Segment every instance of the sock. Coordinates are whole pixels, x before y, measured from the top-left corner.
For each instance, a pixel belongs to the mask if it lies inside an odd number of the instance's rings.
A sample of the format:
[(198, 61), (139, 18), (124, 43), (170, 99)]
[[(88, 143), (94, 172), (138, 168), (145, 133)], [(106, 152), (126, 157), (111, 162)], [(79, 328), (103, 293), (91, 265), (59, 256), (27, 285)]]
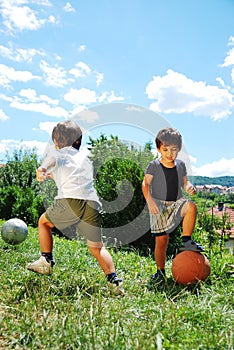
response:
[(110, 281), (115, 277), (117, 276), (115, 272), (109, 274), (106, 276), (107, 278), (108, 283)]
[(52, 262), (54, 264), (53, 256), (52, 252), (41, 252), (41, 255), (44, 256), (47, 262)]
[(191, 236), (182, 236), (182, 242), (185, 243), (190, 240), (191, 240)]

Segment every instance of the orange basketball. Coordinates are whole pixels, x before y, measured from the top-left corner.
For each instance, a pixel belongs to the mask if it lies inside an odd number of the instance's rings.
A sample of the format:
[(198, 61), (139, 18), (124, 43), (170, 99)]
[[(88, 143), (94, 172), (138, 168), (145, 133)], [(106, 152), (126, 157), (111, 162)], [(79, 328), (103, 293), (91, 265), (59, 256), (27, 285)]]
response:
[(172, 274), (176, 282), (184, 285), (191, 284), (198, 281), (205, 281), (210, 274), (210, 265), (209, 261), (205, 256), (198, 252), (188, 251), (183, 251), (177, 255), (173, 260), (172, 265)]

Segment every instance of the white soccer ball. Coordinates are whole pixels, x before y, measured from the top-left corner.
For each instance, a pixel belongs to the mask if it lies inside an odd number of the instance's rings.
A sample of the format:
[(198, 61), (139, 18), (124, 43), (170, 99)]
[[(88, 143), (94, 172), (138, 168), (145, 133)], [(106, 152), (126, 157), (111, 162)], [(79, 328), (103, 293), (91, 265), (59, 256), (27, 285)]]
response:
[(12, 218), (7, 221), (2, 225), (1, 232), (2, 239), (7, 243), (12, 245), (16, 245), (21, 243), (27, 238), (28, 232), (28, 228), (26, 224), (23, 220), (16, 218)]

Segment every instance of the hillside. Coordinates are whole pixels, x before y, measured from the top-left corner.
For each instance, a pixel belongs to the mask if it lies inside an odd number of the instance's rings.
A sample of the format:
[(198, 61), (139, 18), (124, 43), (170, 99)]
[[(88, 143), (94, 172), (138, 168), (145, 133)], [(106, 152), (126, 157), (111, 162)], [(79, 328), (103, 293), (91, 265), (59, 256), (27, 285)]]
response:
[(189, 176), (190, 181), (195, 185), (218, 185), (225, 186), (229, 187), (234, 186), (234, 176), (229, 176), (213, 177), (195, 176)]

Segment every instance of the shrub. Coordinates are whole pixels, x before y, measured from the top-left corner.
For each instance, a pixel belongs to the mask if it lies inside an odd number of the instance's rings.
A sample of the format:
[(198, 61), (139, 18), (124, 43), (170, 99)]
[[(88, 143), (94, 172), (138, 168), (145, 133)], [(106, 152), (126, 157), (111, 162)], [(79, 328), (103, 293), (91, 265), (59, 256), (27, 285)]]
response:
[(30, 225), (35, 226), (39, 217), (43, 211), (43, 202), (40, 193), (40, 187), (36, 180), (36, 170), (39, 165), (35, 150), (27, 150), (21, 149), (15, 151), (11, 157), (8, 153), (7, 156), (7, 162), (0, 169), (0, 218), (7, 220), (13, 217), (18, 217), (25, 221)]

